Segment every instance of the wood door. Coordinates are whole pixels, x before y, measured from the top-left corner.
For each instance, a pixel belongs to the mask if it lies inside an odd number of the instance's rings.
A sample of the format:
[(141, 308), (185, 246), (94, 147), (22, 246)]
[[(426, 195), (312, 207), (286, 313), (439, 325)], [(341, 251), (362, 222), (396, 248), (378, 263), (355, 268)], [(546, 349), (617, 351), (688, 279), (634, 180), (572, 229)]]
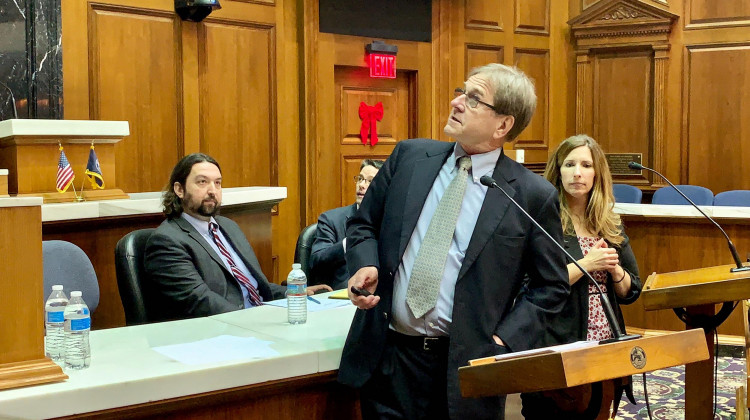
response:
[[(307, 142), (307, 207), (306, 224), (313, 223), (323, 211), (351, 204), (355, 201), (355, 186), (353, 178), (358, 173), (362, 158), (386, 159), (400, 140), (417, 137), (433, 137), (431, 114), (432, 110), (431, 61), (430, 45), (425, 43), (398, 41), (386, 41), (399, 46), (396, 79), (371, 79), (365, 61), (365, 45), (372, 41), (367, 38), (317, 33), (317, 71), (312, 78), (308, 78), (308, 97), (312, 97), (313, 119), (307, 121), (309, 138)], [(370, 137), (364, 145), (360, 137), (361, 120), (359, 114), (360, 103), (370, 106), (383, 103), (383, 118), (377, 123), (378, 143), (373, 146)]]
[[(328, 201), (336, 207), (353, 204), (355, 197), (355, 184), (353, 178), (359, 173), (361, 161), (366, 158), (386, 160), (399, 140), (415, 137), (415, 110), (412, 85), (415, 78), (415, 72), (400, 71), (395, 79), (370, 79), (367, 68), (356, 68), (345, 66), (336, 66), (334, 70), (335, 88), (335, 119), (336, 135), (323, 143), (326, 152), (338, 157), (334, 167), (324, 168), (319, 181), (328, 186), (332, 195)], [(371, 138), (366, 138), (366, 145), (361, 141), (360, 130), (363, 122), (359, 115), (360, 105), (375, 106), (379, 103), (383, 104), (383, 119), (376, 123), (378, 142), (373, 147)]]

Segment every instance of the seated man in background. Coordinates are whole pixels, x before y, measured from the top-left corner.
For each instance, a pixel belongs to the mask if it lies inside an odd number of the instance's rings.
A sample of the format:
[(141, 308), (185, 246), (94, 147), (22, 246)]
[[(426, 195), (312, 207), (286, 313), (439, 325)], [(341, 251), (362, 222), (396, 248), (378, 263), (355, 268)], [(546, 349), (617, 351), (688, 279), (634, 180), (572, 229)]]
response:
[(359, 174), (355, 177), (356, 189), (356, 202), (351, 205), (330, 210), (321, 214), (318, 220), (316, 237), (311, 250), (310, 265), (311, 277), (314, 282), (327, 284), (334, 289), (346, 288), (350, 277), (346, 266), (345, 255), (345, 246), (346, 222), (356, 212), (371, 182), (383, 164), (382, 160), (364, 159), (361, 164)]
[[(261, 305), (266, 301), (285, 297), (286, 287), (268, 282), (250, 245), (239, 226), (232, 220), (217, 215), (221, 205), (222, 195), (222, 174), (218, 163), (209, 156), (199, 152), (183, 157), (174, 168), (162, 199), (163, 211), (167, 218), (150, 237), (146, 246), (145, 267), (154, 287), (159, 293), (160, 316), (166, 319), (175, 319), (206, 316)], [(309, 287), (310, 293), (327, 286)]]

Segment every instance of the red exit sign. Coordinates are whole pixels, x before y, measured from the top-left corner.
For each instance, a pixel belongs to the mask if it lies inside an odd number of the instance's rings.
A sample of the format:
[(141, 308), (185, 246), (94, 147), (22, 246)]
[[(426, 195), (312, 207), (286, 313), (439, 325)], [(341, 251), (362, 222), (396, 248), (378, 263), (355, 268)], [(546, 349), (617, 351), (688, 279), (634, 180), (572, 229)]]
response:
[(396, 56), (394, 55), (372, 53), (368, 55), (369, 61), (370, 77), (377, 78), (387, 78), (396, 79)]

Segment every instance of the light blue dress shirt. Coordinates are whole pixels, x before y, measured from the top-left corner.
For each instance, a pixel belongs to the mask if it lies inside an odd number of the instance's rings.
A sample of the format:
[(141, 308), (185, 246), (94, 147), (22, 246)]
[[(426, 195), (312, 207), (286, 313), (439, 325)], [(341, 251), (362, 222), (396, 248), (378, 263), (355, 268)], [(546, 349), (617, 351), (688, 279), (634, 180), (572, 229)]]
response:
[[(223, 262), (226, 268), (231, 272), (231, 266), (226, 258), (222, 254), (209, 232), (209, 223), (216, 223), (215, 219), (211, 217), (210, 221), (203, 221), (183, 212), (181, 217), (190, 223), (216, 253)], [(244, 273), (254, 287), (258, 289), (258, 283), (231, 244), (219, 229), (217, 233), (222, 242), (226, 247), (232, 259), (235, 263), (237, 268)], [(244, 308), (248, 308), (253, 306), (250, 300), (248, 290), (235, 278), (243, 295)]]
[(454, 151), (448, 157), (439, 172), (427, 197), (394, 279), (394, 290), (392, 308), (393, 319), (390, 327), (400, 333), (410, 335), (443, 336), (450, 334), (455, 287), (458, 275), (488, 188), (480, 183), (481, 176), (492, 174), (502, 150), (501, 148), (482, 154), (471, 155), (472, 165), (452, 242), (450, 248), (435, 308), (429, 311), (421, 318), (415, 318), (406, 302), (408, 282), (418, 252), (440, 199), (457, 172), (457, 158), (468, 155), (457, 142)]

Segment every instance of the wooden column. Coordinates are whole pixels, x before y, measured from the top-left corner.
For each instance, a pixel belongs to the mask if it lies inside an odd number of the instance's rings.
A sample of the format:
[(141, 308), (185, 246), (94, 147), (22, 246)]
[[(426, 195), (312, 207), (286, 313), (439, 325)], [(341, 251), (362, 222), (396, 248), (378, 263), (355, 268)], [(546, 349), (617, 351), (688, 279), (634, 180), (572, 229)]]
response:
[(41, 198), (0, 199), (0, 219), (2, 226), (0, 230), (0, 253), (3, 257), (3, 262), (0, 266), (0, 295), (4, 301), (0, 308), (0, 390), (37, 384), (60, 381), (68, 378), (60, 367), (44, 356), (44, 312), (41, 220)]
[[(654, 67), (653, 130), (654, 169), (662, 174), (666, 172), (665, 144), (666, 126), (666, 113), (667, 73), (669, 58), (669, 44), (653, 45), (654, 53)], [(655, 186), (663, 184), (660, 178), (651, 183)]]

